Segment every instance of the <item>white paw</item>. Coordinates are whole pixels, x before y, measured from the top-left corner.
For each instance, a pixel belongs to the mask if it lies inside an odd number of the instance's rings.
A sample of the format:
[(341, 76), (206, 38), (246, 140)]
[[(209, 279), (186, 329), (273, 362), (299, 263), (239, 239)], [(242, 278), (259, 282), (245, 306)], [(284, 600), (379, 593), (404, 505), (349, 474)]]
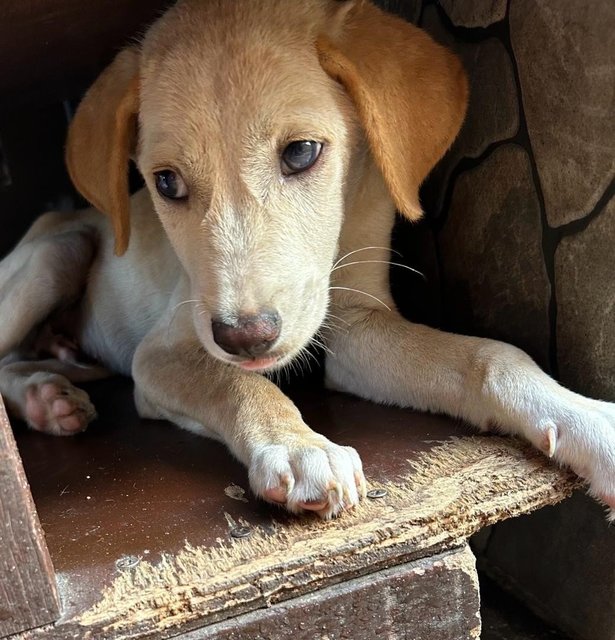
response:
[(249, 469), (250, 484), (255, 494), (267, 501), (283, 505), (291, 512), (298, 513), (306, 510), (315, 512), (325, 520), (336, 516), (345, 509), (352, 508), (365, 496), (366, 484), (359, 455), (354, 448), (336, 445), (322, 436), (317, 436), (308, 442), (298, 442), (294, 444), (278, 444), (264, 445), (256, 449), (252, 457)]
[(67, 379), (60, 375), (44, 373), (39, 373), (32, 376), (26, 389), (25, 410), (25, 418), (29, 426), (35, 430), (55, 435), (72, 435), (84, 430), (87, 426), (96, 416), (96, 412), (86, 393), (72, 385)]
[(579, 398), (559, 412), (557, 418), (542, 424), (543, 439), (540, 448), (560, 462), (568, 466), (578, 475), (588, 482), (590, 494), (608, 506), (610, 512), (609, 519), (615, 519), (615, 404)]

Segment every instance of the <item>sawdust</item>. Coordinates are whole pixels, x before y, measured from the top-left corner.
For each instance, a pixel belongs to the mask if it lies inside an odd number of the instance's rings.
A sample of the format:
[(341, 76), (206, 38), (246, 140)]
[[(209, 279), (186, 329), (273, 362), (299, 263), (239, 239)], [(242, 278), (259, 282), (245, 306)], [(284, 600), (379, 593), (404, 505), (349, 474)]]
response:
[(206, 616), (212, 622), (317, 589), (324, 581), (330, 583), (389, 564), (398, 563), (459, 545), (482, 526), (562, 500), (577, 486), (570, 474), (555, 467), (533, 449), (511, 439), (477, 437), (452, 439), (409, 463), (412, 470), (403, 481), (378, 484), (387, 490), (387, 496), (377, 501), (364, 501), (358, 508), (331, 522), (299, 520), (291, 525), (274, 525), (273, 532), (255, 528), (248, 539), (231, 541), (219, 539), (217, 547), (196, 547), (188, 544), (178, 555), (166, 555), (156, 564), (142, 562), (133, 570), (124, 572), (103, 592), (101, 600), (77, 620), (84, 627), (96, 626), (117, 632), (136, 626), (160, 630)]
[(248, 503), (248, 500), (245, 496), (246, 492), (243, 488), (238, 485), (232, 483), (224, 489), (225, 495), (232, 499), (246, 503)]

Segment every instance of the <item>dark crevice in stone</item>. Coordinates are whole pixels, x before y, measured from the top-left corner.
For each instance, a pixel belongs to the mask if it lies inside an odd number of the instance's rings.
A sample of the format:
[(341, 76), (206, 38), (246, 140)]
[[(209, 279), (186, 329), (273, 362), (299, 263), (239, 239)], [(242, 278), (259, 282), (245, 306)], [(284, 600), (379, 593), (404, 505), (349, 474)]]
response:
[(551, 375), (557, 378), (559, 373), (557, 357), (557, 299), (555, 285), (555, 254), (559, 241), (559, 236), (548, 224), (544, 198), (539, 175), (525, 121), (525, 116), (520, 110), (520, 130), (515, 141), (526, 151), (530, 164), (534, 186), (539, 205), (542, 231), (542, 252), (550, 289), (549, 312), (549, 368)]
[[(557, 250), (562, 240), (566, 238), (579, 235), (585, 231), (593, 221), (597, 219), (607, 207), (609, 203), (615, 196), (615, 178), (613, 178), (599, 199), (592, 211), (582, 218), (567, 223), (555, 228), (549, 228), (548, 235), (549, 239), (552, 244), (552, 263), (555, 272), (555, 258)], [(565, 354), (563, 354), (562, 362), (565, 375), (570, 375), (570, 362), (566, 362)], [(592, 393), (592, 397), (596, 397), (600, 394), (604, 400), (604, 394), (610, 392), (603, 389), (599, 392), (588, 389), (584, 393)], [(554, 273), (551, 286), (553, 299), (556, 299), (556, 274)], [(553, 332), (557, 332), (557, 307), (556, 307), (551, 329)], [(569, 379), (564, 382), (574, 388), (579, 387), (583, 384), (578, 380), (573, 384)], [(563, 346), (570, 349), (570, 340), (566, 341), (566, 337), (564, 333), (564, 339)], [(557, 340), (553, 348), (557, 349)], [(557, 351), (555, 356), (557, 360)]]
[(503, 21), (504, 22), (508, 25), (509, 23), (509, 19), (511, 6), (512, 0), (507, 0), (506, 10), (505, 15), (505, 17)]
[(608, 203), (615, 195), (615, 178), (613, 178), (599, 199), (592, 211), (581, 218), (562, 225), (553, 229), (558, 238), (558, 243), (563, 238), (584, 231), (595, 218), (601, 213)]
[(498, 148), (479, 166), (460, 175), (457, 179), (446, 225), (439, 235), (440, 245), (444, 259), (444, 297), (447, 313), (447, 329), (457, 333), (487, 337), (515, 345), (528, 353), (544, 368), (548, 370), (549, 321), (548, 317), (549, 285), (542, 254), (540, 209), (527, 154), (524, 148), (516, 144), (506, 144)]
[(418, 13), (416, 10), (416, 6), (406, 0), (374, 0), (375, 4), (387, 12), (402, 18), (414, 24), (419, 24), (420, 16), (422, 9)]
[(513, 144), (517, 143), (517, 136), (496, 141), (490, 144), (479, 156), (473, 157), (463, 157), (453, 168), (447, 183), (444, 187), (446, 191), (441, 209), (440, 214), (436, 216), (430, 215), (429, 204), (425, 206), (428, 217), (432, 217), (432, 223), (435, 233), (439, 234), (447, 222), (450, 207), (455, 187), (456, 181), (459, 175), (480, 165), (495, 151), (500, 147), (509, 144)]
[[(458, 40), (469, 43), (480, 43), (491, 37), (499, 39), (510, 57), (517, 94), (519, 119), (519, 128), (515, 136), (492, 143), (481, 155), (475, 158), (464, 157), (454, 168), (445, 187), (446, 191), (440, 216), (433, 222), (436, 235), (440, 232), (446, 223), (448, 210), (450, 206), (457, 177), (463, 172), (478, 166), (499, 147), (505, 144), (516, 144), (522, 147), (528, 155), (534, 184), (539, 204), (542, 230), (542, 245), (544, 262), (550, 288), (549, 313), (549, 368), (551, 375), (558, 376), (556, 323), (557, 319), (557, 304), (555, 286), (555, 253), (560, 235), (548, 225), (543, 190), (527, 126), (517, 61), (514, 53), (508, 20), (510, 9), (510, 0), (507, 5), (506, 18), (487, 27), (466, 28), (454, 25), (444, 11), (435, 0), (426, 0), (424, 7), (434, 5), (444, 26)], [(442, 260), (438, 241), (435, 243), (439, 269), (442, 269)]]
[(0, 139), (0, 188), (10, 187), (12, 181), (7, 158), (5, 156), (2, 145), (2, 141)]
[(436, 0), (425, 0), (418, 25), (422, 25), (423, 11), (429, 6), (435, 7), (444, 26), (455, 38), (463, 42), (476, 44), (484, 41), (491, 37), (495, 37), (504, 40), (508, 31), (508, 7), (505, 18), (486, 27), (468, 27), (458, 26), (454, 24), (444, 10)]
[(417, 26), (421, 27), (423, 23), (424, 14), (426, 7), (430, 4), (431, 4), (430, 0), (425, 0), (422, 4), (417, 21)]
[[(425, 204), (424, 208), (426, 216), (432, 226), (435, 240), (434, 247), (436, 269), (440, 275), (443, 271), (443, 259), (438, 235), (446, 223), (457, 177), (462, 173), (478, 166), (498, 148), (503, 145), (515, 141), (515, 137), (496, 141), (492, 143), (477, 157), (463, 157), (452, 169), (445, 185), (434, 185), (428, 177), (421, 194), (421, 201)], [(463, 42), (475, 44), (481, 43), (494, 37), (503, 42), (502, 34), (508, 40), (507, 23), (506, 18), (487, 27), (468, 28), (455, 26), (436, 0), (425, 0), (422, 5), (418, 21), (419, 26), (423, 25), (425, 11), (429, 6), (434, 6), (444, 27), (457, 39)], [(435, 187), (446, 190), (442, 205), (436, 213), (430, 206), (429, 190)], [(438, 286), (442, 294), (442, 280), (438, 279)], [(510, 48), (507, 46), (507, 51), (510, 56)]]
[[(453, 169), (449, 177), (447, 184), (442, 187), (446, 190), (439, 216), (437, 217), (430, 216), (428, 206), (425, 207), (425, 214), (431, 225), (434, 236), (434, 249), (436, 268), (439, 275), (438, 284), (440, 298), (442, 301), (443, 295), (443, 281), (441, 275), (444, 271), (443, 266), (443, 260), (440, 244), (440, 240), (439, 235), (447, 220), (455, 185), (458, 177), (463, 172), (478, 166), (500, 146), (508, 141), (498, 141), (488, 146), (482, 154), (475, 158), (465, 157), (461, 159)], [(446, 321), (441, 311), (438, 328), (442, 328), (442, 323)]]
[[(550, 288), (549, 311), (549, 335), (548, 356), (550, 373), (554, 376), (558, 377), (557, 346), (557, 303), (555, 285), (555, 252), (561, 236), (559, 232), (548, 225), (544, 196), (540, 178), (527, 125), (517, 62), (513, 48), (508, 18), (510, 13), (511, 0), (508, 1), (505, 18), (486, 27), (471, 28), (454, 25), (446, 13), (436, 0), (426, 0), (423, 4), (419, 24), (423, 24), (423, 16), (425, 8), (433, 5), (446, 29), (459, 41), (474, 44), (481, 43), (490, 38), (495, 37), (502, 43), (510, 57), (518, 100), (519, 128), (515, 136), (494, 142), (478, 157), (463, 157), (453, 169), (447, 182), (443, 187), (446, 191), (439, 217), (430, 216), (429, 203), (426, 202), (426, 214), (431, 218), (436, 238), (435, 249), (438, 268), (441, 272), (443, 260), (438, 239), (439, 234), (446, 224), (456, 182), (459, 175), (482, 164), (496, 149), (505, 144), (516, 144), (523, 148), (528, 156), (534, 185), (539, 205), (541, 222), (543, 258)], [(425, 196), (429, 189), (429, 179), (426, 185)], [(582, 221), (577, 221), (570, 226), (579, 225)], [(605, 205), (605, 200), (601, 198), (601, 204)], [(592, 220), (582, 219), (588, 224)]]
[[(542, 229), (542, 243), (544, 263), (550, 287), (549, 314), (549, 368), (551, 375), (557, 378), (559, 373), (557, 354), (557, 301), (555, 285), (555, 253), (559, 239), (548, 224), (543, 190), (530, 136), (527, 125), (517, 59), (513, 48), (509, 22), (507, 21), (497, 24), (503, 26), (501, 40), (507, 51), (511, 61), (517, 93), (519, 120), (519, 130), (516, 137), (516, 142), (522, 146), (528, 155), (535, 189), (539, 204)], [(506, 11), (508, 17), (510, 8), (510, 0)]]
[[(516, 135), (515, 138), (503, 139), (490, 144), (478, 157), (465, 157), (460, 160), (452, 170), (447, 183), (443, 187), (446, 191), (440, 211), (437, 217), (430, 215), (428, 204), (424, 207), (427, 219), (430, 220), (434, 235), (434, 248), (436, 267), (438, 274), (442, 274), (445, 271), (443, 266), (444, 260), (441, 250), (439, 236), (445, 225), (448, 218), (448, 214), (451, 204), (454, 191), (458, 177), (466, 171), (473, 169), (479, 166), (493, 153), (500, 147), (511, 143), (515, 143)], [(438, 283), (441, 299), (443, 296), (443, 281), (440, 276)], [(446, 323), (446, 320), (442, 314), (438, 328), (442, 328), (442, 322)]]

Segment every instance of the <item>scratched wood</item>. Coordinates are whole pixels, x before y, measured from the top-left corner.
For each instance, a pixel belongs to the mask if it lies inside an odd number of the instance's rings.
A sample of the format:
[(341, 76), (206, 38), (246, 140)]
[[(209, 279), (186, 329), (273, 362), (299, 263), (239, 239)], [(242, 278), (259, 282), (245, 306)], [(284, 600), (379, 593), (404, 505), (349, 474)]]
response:
[(423, 640), (477, 640), (481, 631), (479, 589), (474, 557), (467, 544), (459, 548), (378, 572), (326, 588), (316, 592), (180, 636), (184, 640), (283, 640), (290, 638), (297, 640), (329, 639), (348, 640), (372, 640), (376, 638), (413, 638)]
[(12, 432), (3, 404), (0, 397), (0, 637), (43, 625), (59, 619), (59, 603), (53, 569)]

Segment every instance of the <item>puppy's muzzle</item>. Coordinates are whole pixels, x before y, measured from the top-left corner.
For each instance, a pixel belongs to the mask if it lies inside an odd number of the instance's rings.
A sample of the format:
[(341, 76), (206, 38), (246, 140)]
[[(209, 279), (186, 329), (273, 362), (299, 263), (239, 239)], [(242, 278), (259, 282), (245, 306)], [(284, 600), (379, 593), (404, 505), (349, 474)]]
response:
[(273, 345), (279, 336), (281, 327), (281, 319), (278, 313), (268, 311), (260, 314), (250, 315), (241, 315), (231, 319), (212, 319), (212, 332), (215, 343), (228, 354), (253, 358), (265, 354)]

